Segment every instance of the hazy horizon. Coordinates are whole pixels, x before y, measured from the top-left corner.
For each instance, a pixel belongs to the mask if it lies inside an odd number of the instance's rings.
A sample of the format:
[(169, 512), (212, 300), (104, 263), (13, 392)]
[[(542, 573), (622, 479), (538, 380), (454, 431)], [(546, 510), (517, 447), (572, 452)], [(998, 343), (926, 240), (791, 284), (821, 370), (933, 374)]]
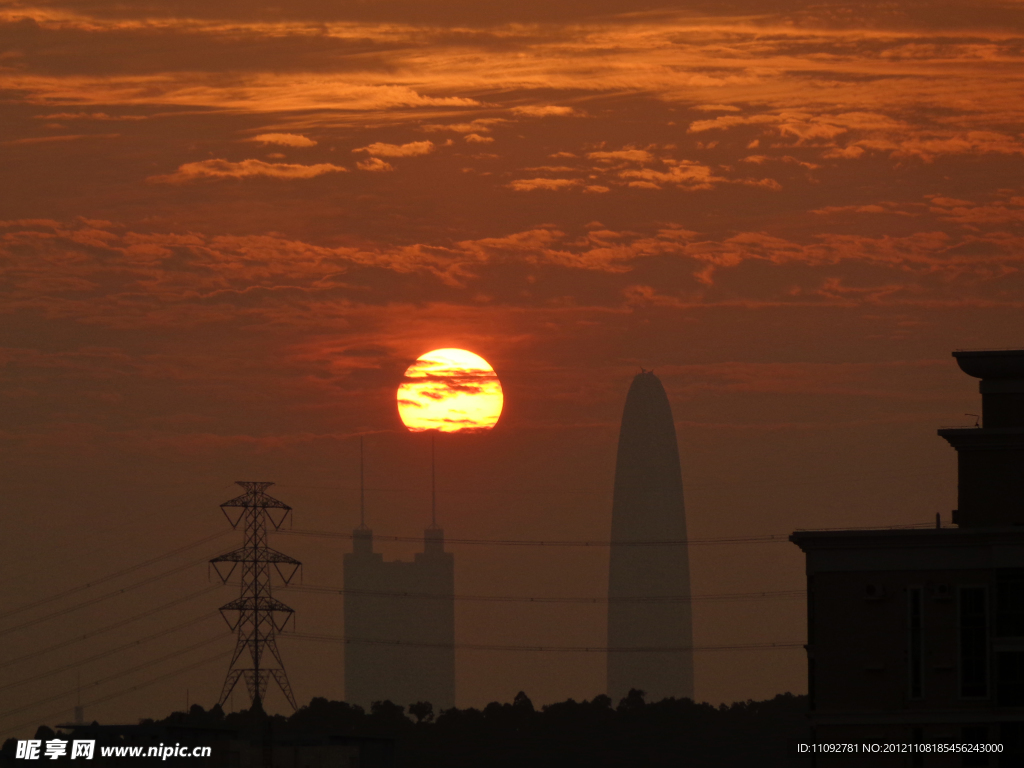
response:
[[(694, 596), (803, 590), (803, 555), (784, 539), (793, 529), (926, 524), (956, 507), (955, 453), (934, 431), (981, 413), (977, 386), (949, 356), (955, 348), (1022, 347), (1022, 11), (1018, 2), (752, 3), (529, 2), (501, 8), (463, 2), (297, 2), (283, 6), (187, 0), (22, 0), (0, 3), (0, 291), (0, 483), (5, 511), (3, 614), (213, 535), (207, 544), (3, 621), (3, 629), (183, 566), (179, 573), (3, 636), (7, 661), (68, 641), (70, 645), (21, 662), (0, 691), (0, 732), (74, 703), (79, 674), (85, 704), (167, 674), (166, 679), (85, 708), (88, 720), (130, 721), (217, 699), (228, 659), (177, 672), (234, 645), (215, 609), (234, 596), (223, 586), (99, 636), (71, 640), (207, 588), (205, 559), (241, 545), (218, 509), (242, 480), (275, 481), (270, 493), (295, 508), (295, 528), (347, 533), (359, 523), (359, 436), (366, 436), (367, 522), (379, 536), (419, 536), (429, 523), (429, 436), (405, 431), (395, 403), (403, 372), (427, 350), (465, 348), (491, 364), (504, 392), (504, 410), (492, 432), (438, 437), (438, 517), (449, 539), (608, 540), (617, 430), (631, 377), (652, 367), (666, 388), (676, 424), (690, 538), (780, 536), (779, 541), (692, 545), (690, 559)], [(602, 598), (609, 578), (607, 549), (452, 544), (458, 595)], [(604, 692), (604, 654), (458, 649), (457, 706), (510, 700), (523, 689), (537, 705)], [(457, 601), (457, 644), (604, 647), (604, 604)], [(696, 698), (716, 703), (806, 692), (804, 650), (708, 650), (695, 654)], [(693, 602), (697, 647), (804, 642), (805, 603), (790, 597)], [(342, 696), (343, 645), (281, 636), (279, 643), (297, 699)], [(280, 533), (270, 544), (304, 562), (304, 583), (338, 588), (349, 540)], [(341, 635), (341, 596), (285, 590), (302, 633)], [(380, 541), (385, 557), (410, 559), (415, 543)], [(194, 620), (134, 648), (99, 654)]]

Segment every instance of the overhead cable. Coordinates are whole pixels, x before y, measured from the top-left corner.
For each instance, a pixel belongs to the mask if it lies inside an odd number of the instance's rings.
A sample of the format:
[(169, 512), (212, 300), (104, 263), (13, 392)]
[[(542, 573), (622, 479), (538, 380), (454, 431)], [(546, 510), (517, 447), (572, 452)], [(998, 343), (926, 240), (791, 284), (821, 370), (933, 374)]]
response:
[(495, 651), (530, 652), (601, 653), (671, 653), (707, 651), (748, 650), (763, 650), (803, 648), (805, 643), (799, 641), (726, 645), (691, 646), (611, 647), (587, 646), (559, 646), (456, 643), (428, 643), (340, 637), (336, 636), (299, 633), (286, 633), (280, 637), (347, 644), (397, 646), (408, 647)]
[[(616, 542), (605, 540), (538, 540), (516, 539), (444, 538), (445, 544), (460, 544), (506, 546), (588, 547), (599, 548), (677, 546), (754, 543), (787, 543), (792, 533), (779, 533), (757, 536), (743, 536), (654, 540), (643, 540)], [(892, 530), (934, 528), (934, 522), (892, 526), (870, 526), (834, 528), (795, 529), (799, 532), (819, 532), (857, 530)], [(354, 539), (355, 534), (350, 532), (314, 530), (310, 529), (281, 529), (275, 533), (290, 535), (311, 536), (330, 538)], [(423, 536), (394, 536), (373, 534), (374, 540), (393, 542), (423, 543)]]
[(56, 618), (128, 592), (175, 574), (201, 563), (207, 563), (207, 557), (184, 564), (130, 585), (104, 594), (81, 603), (76, 604), (28, 621), (0, 630), (0, 637), (15, 631), (42, 623), (51, 619)]
[[(215, 636), (177, 651), (138, 665), (120, 671), (82, 686), (82, 690), (95, 687), (145, 668), (182, 655), (215, 642), (224, 640), (224, 635), (221, 631)], [(5, 719), (10, 716), (71, 694), (66, 691), (0, 713), (0, 719)]]
[(73, 644), (122, 627), (203, 595), (220, 589), (220, 585), (212, 585), (142, 613), (71, 638), (60, 643), (15, 658), (0, 662), (0, 669), (9, 666), (16, 665), (37, 657), (66, 647)]
[(355, 596), (367, 596), (393, 598), (430, 599), (451, 599), (465, 601), (543, 603), (596, 604), (621, 603), (684, 603), (705, 601), (732, 600), (783, 599), (804, 597), (807, 593), (802, 590), (769, 591), (682, 596), (567, 597), (479, 595), (449, 595), (437, 593), (425, 593), (347, 589), (310, 585), (291, 585), (288, 590)]
[(78, 660), (33, 676), (5, 684), (0, 687), (0, 691), (45, 678), (69, 669), (77, 668), (83, 665), (144, 644), (152, 640), (193, 625), (218, 614), (218, 612), (214, 611), (192, 619), (188, 621), (142, 638), (102, 652), (86, 658)]
[[(225, 651), (197, 662), (161, 675), (139, 684), (84, 703), (82, 707), (90, 707), (108, 701), (149, 686), (156, 683), (210, 663), (221, 660), (231, 655), (231, 651)], [(37, 726), (40, 720), (47, 721), (71, 710), (70, 706), (46, 714), (34, 717), (30, 720), (11, 727), (6, 730), (5, 734), (17, 733), (22, 729)], [(60, 696), (71, 696), (78, 691), (67, 691)]]
[(64, 591), (19, 607), (0, 613), (0, 620), (14, 615), (66, 597), (120, 577), (168, 558), (226, 535), (228, 531), (223, 531), (140, 563)]
[[(644, 541), (611, 542), (606, 540), (540, 540), (445, 538), (445, 544), (462, 544), (508, 546), (588, 547), (635, 547), (678, 546), (694, 544), (765, 543), (782, 543), (788, 541), (789, 534), (776, 534), (778, 535), (715, 538)], [(355, 534), (342, 532), (301, 529), (282, 529), (276, 533), (284, 534), (352, 539)], [(374, 539), (379, 541), (420, 543), (424, 540), (422, 536), (384, 536), (375, 534)]]

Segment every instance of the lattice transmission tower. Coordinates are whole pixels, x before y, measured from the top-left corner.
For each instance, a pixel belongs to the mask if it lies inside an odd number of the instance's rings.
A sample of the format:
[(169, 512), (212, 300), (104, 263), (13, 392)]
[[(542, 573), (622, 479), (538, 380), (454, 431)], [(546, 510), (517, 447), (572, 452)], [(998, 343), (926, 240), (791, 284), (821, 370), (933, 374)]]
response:
[(222, 606), (220, 610), (232, 631), (237, 632), (237, 642), (219, 701), (222, 706), (239, 680), (244, 678), (253, 705), (261, 708), (271, 676), (276, 681), (294, 710), (297, 706), (276, 642), (276, 636), (294, 616), (293, 609), (272, 597), (272, 568), (287, 586), (301, 565), (299, 561), (267, 546), (268, 522), (277, 530), (292, 511), (289, 506), (265, 493), (272, 482), (237, 481), (247, 492), (219, 506), (234, 529), (244, 520), (245, 541), (241, 548), (210, 560), (224, 584), (241, 565), (241, 592), (239, 598)]

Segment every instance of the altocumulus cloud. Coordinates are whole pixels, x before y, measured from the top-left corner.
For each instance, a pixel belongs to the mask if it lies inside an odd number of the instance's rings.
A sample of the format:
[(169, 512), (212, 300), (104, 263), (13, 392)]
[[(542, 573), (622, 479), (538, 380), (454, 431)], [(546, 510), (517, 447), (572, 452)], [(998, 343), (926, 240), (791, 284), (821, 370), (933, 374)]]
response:
[(391, 164), (376, 157), (370, 157), (365, 160), (357, 162), (357, 166), (360, 170), (375, 172), (389, 172), (395, 170)]
[(308, 147), (315, 146), (317, 142), (302, 135), (285, 133), (265, 133), (253, 137), (248, 141), (259, 142), (265, 144), (273, 144), (294, 147)]
[(597, 151), (588, 153), (587, 158), (608, 162), (619, 160), (637, 162), (650, 162), (654, 159), (650, 152), (643, 150), (632, 148), (625, 148), (627, 149), (612, 151)]
[(528, 106), (513, 107), (512, 112), (519, 115), (534, 117), (557, 116), (577, 116), (579, 113), (571, 107), (565, 106), (548, 105), (544, 106), (536, 105)]
[(327, 163), (309, 165), (278, 163), (269, 163), (254, 159), (249, 159), (238, 162), (232, 162), (222, 159), (212, 159), (180, 165), (174, 174), (149, 177), (148, 181), (163, 183), (181, 183), (199, 179), (222, 178), (233, 178), (237, 179), (264, 176), (281, 179), (304, 179), (334, 172), (347, 172), (347, 168)]
[(506, 186), (516, 191), (555, 190), (567, 189), (579, 185), (579, 181), (574, 179), (558, 178), (535, 178), (531, 179), (522, 179), (514, 180)]
[(366, 152), (373, 156), (384, 157), (405, 157), (429, 154), (436, 148), (432, 141), (426, 140), (397, 145), (380, 142), (376, 142), (367, 146), (353, 149), (352, 152)]

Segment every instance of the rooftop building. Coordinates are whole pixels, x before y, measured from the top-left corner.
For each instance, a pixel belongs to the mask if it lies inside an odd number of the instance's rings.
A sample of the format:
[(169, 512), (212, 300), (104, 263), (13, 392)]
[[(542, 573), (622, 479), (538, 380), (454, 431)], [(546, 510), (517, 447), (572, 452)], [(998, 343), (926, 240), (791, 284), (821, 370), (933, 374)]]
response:
[[(957, 450), (959, 470), (958, 508), (953, 514), (954, 528), (937, 528), (912, 530), (801, 531), (790, 537), (806, 554), (808, 629), (807, 652), (811, 726), (818, 741), (885, 741), (893, 743), (996, 742), (1005, 745), (1003, 756), (915, 754), (906, 756), (905, 766), (1024, 765), (1016, 753), (1024, 744), (1024, 350), (1020, 351), (954, 352), (962, 371), (981, 379), (982, 417), (978, 427), (940, 429), (938, 433)], [(819, 758), (819, 765), (878, 765), (879, 756)]]
[(353, 551), (344, 555), (345, 697), (347, 702), (368, 708), (373, 702), (387, 700), (405, 707), (418, 702), (430, 702), (436, 711), (455, 707), (454, 606), (454, 556), (445, 551), (443, 530), (433, 525), (425, 531), (423, 552), (416, 553), (413, 562), (384, 561), (382, 554), (374, 552), (372, 530), (362, 526), (353, 531)]

